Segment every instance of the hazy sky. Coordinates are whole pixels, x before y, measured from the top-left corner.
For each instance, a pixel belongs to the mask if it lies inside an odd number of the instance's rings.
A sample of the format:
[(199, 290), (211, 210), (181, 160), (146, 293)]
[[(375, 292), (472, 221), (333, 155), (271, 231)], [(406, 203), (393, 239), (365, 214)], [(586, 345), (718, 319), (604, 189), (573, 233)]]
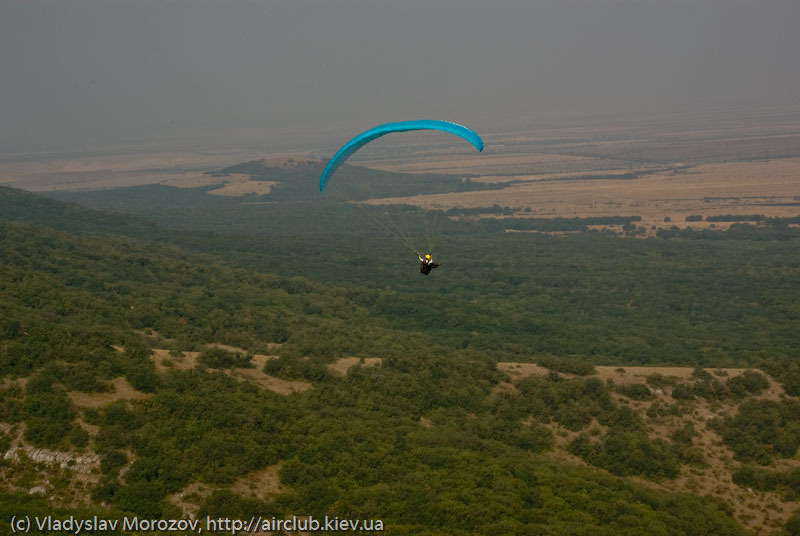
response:
[(314, 136), (337, 128), (356, 129), (384, 121), (430, 117), (477, 123), (487, 128), (505, 121), (620, 113), (687, 111), (723, 105), (800, 104), (800, 0), (261, 0), (0, 0), (0, 152), (65, 148), (86, 144), (162, 140), (166, 144), (196, 139), (219, 140), (223, 143), (257, 143), (283, 136)]

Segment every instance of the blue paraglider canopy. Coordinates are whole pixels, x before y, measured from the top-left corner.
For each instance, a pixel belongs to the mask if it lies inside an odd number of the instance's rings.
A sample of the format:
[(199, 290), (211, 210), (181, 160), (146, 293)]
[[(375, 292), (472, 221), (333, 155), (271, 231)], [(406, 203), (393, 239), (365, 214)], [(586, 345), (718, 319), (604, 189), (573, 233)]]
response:
[(482, 139), (473, 131), (459, 124), (440, 120), (414, 120), (411, 121), (388, 123), (377, 126), (356, 136), (339, 149), (326, 166), (321, 176), (319, 186), (320, 192), (324, 191), (325, 186), (331, 175), (354, 153), (363, 146), (377, 138), (390, 133), (420, 130), (437, 130), (457, 135), (471, 143), (478, 151), (482, 151), (484, 146)]

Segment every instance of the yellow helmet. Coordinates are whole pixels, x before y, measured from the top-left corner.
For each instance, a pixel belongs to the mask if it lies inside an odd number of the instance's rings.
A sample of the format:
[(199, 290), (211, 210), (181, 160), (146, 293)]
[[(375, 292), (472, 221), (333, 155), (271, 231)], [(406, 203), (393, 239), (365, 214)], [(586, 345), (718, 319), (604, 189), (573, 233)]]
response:
[(426, 254), (425, 257), (428, 261), (429, 260), (431, 259), (431, 255), (430, 254)]

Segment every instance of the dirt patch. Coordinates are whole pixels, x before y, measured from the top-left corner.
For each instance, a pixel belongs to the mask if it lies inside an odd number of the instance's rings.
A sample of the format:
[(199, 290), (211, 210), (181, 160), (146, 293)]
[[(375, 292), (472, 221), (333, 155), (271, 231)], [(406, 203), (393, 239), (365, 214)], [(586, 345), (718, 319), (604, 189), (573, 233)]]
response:
[[(497, 368), (508, 375), (510, 381), (503, 381), (492, 387), (491, 393), (495, 395), (512, 392), (517, 392), (516, 385), (518, 382), (532, 375), (541, 376), (546, 376), (552, 372), (548, 369), (535, 363), (497, 362)], [(575, 375), (558, 372), (559, 376), (566, 378), (571, 378)]]
[(328, 370), (338, 375), (345, 376), (350, 368), (358, 364), (362, 366), (379, 366), (383, 362), (381, 358), (372, 357), (370, 358), (348, 357), (339, 359), (334, 363), (327, 366)]
[(140, 400), (149, 397), (150, 395), (137, 390), (131, 386), (125, 378), (119, 377), (110, 381), (114, 389), (112, 392), (100, 393), (87, 393), (72, 391), (66, 393), (74, 405), (80, 408), (93, 408), (102, 407), (113, 402), (120, 400)]
[(283, 491), (280, 482), (279, 476), (281, 464), (279, 463), (248, 474), (241, 477), (234, 482), (230, 489), (234, 492), (242, 496), (262, 500), (271, 496), (277, 495)]
[(207, 187), (224, 184), (226, 178), (221, 176), (216, 176), (206, 173), (184, 173), (180, 174), (174, 174), (163, 180), (159, 184), (176, 188), (185, 189), (201, 187)]
[(197, 482), (193, 482), (180, 491), (167, 497), (167, 501), (180, 508), (184, 516), (194, 519), (201, 505), (208, 496), (210, 496), (213, 490), (209, 486)]
[(201, 352), (181, 352), (173, 356), (170, 350), (162, 349), (152, 349), (151, 358), (155, 366), (157, 372), (162, 373), (172, 370), (179, 370), (183, 371), (192, 369), (197, 366), (197, 358)]
[(97, 435), (100, 429), (99, 425), (93, 425), (86, 422), (81, 418), (76, 419), (77, 424), (93, 438)]
[[(252, 180), (250, 175), (244, 174), (215, 175), (207, 173), (174, 173), (154, 182), (167, 186), (184, 189), (217, 186), (216, 188), (207, 192), (211, 194), (232, 197), (238, 197), (248, 195), (267, 195), (277, 183), (273, 181), (258, 181)], [(77, 188), (81, 185), (76, 185), (72, 188)], [(158, 177), (149, 177), (153, 179), (158, 179)]]
[[(311, 389), (313, 385), (310, 382), (298, 380), (287, 380), (271, 376), (263, 372), (263, 365), (259, 366), (257, 360), (255, 368), (238, 368), (222, 371), (234, 378), (251, 383), (260, 387), (282, 395), (287, 395)], [(274, 358), (274, 356), (258, 356), (266, 360)]]
[(229, 175), (226, 179), (222, 187), (207, 192), (213, 195), (220, 195), (230, 197), (239, 197), (249, 195), (268, 195), (271, 191), (272, 187), (278, 184), (276, 181), (259, 181), (253, 180), (247, 175)]
[(420, 425), (426, 428), (430, 428), (434, 426), (434, 422), (430, 419), (426, 417), (420, 417), (419, 422)]
[(8, 378), (3, 378), (0, 384), (0, 388), (7, 389), (13, 387), (18, 387), (24, 390), (27, 382), (29, 378), (18, 378), (14, 379)]
[[(252, 361), (254, 365), (252, 368), (208, 369), (209, 371), (220, 372), (238, 380), (247, 382), (282, 395), (287, 395), (304, 391), (313, 387), (310, 382), (295, 380), (286, 380), (268, 375), (263, 371), (265, 363), (270, 360), (278, 357), (260, 354), (255, 354)], [(158, 373), (164, 373), (171, 370), (179, 370), (183, 371), (195, 368), (198, 364), (197, 359), (201, 352), (182, 352), (177, 356), (171, 355), (169, 350), (163, 349), (153, 349), (151, 357)], [(246, 353), (242, 350), (234, 347), (214, 344), (214, 346), (239, 352)]]
[(515, 383), (529, 376), (533, 375), (546, 376), (550, 371), (550, 370), (534, 363), (497, 362), (497, 367), (500, 371), (504, 372), (511, 377), (511, 382)]

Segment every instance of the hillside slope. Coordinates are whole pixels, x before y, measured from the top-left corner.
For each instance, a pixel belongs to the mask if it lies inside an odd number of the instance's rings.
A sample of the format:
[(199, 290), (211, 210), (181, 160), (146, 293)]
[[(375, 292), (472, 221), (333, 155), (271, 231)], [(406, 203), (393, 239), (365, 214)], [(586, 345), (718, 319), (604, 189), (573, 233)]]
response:
[[(565, 423), (578, 405), (593, 408), (595, 418), (646, 445), (673, 452), (675, 439), (663, 444), (642, 436), (641, 426), (601, 381), (546, 378), (548, 398), (525, 396), (521, 382), (504, 394), (506, 377), (489, 354), (459, 352), (430, 333), (406, 329), (371, 315), (369, 292), (317, 283), (303, 278), (261, 274), (228, 265), (228, 261), (166, 245), (120, 237), (84, 236), (18, 223), (0, 222), (0, 287), (4, 296), (0, 308), (0, 409), (4, 503), (39, 509), (43, 503), (24, 499), (22, 494), (43, 495), (49, 507), (153, 516), (170, 517), (182, 514), (235, 516), (300, 514), (383, 520), (389, 534), (466, 534), (552, 532), (703, 534), (744, 534), (744, 529), (732, 516), (736, 508), (719, 501), (654, 488), (608, 470), (558, 458), (553, 423)], [(309, 386), (281, 393), (270, 389), (266, 379), (306, 382)], [(351, 355), (380, 358), (340, 371), (329, 366)], [(657, 481), (672, 476), (668, 473), (632, 472)]]

